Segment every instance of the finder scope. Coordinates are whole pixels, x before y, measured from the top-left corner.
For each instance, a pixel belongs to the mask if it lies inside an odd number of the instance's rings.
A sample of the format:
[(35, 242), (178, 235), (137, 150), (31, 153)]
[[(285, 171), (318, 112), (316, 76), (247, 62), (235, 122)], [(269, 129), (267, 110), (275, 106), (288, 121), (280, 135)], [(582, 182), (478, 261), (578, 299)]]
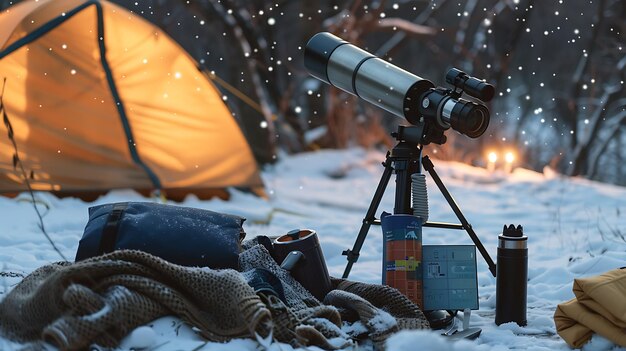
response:
[[(490, 117), (488, 109), (482, 104), (460, 98), (463, 92), (482, 101), (489, 101), (495, 93), (494, 87), (457, 69), (451, 69), (446, 76), (446, 81), (453, 85), (455, 89), (436, 88), (432, 82), (404, 70), (365, 51), (330, 33), (322, 32), (313, 36), (305, 46), (304, 61), (305, 67), (312, 76), (351, 94), (355, 95), (397, 116), (402, 117), (412, 124), (417, 125), (424, 124), (425, 135), (441, 135), (437, 137), (426, 137), (419, 143), (426, 144), (433, 142), (442, 144), (446, 141), (443, 132), (451, 127), (455, 130), (472, 138), (476, 138), (482, 135), (488, 127)], [(433, 128), (437, 133), (427, 131)]]

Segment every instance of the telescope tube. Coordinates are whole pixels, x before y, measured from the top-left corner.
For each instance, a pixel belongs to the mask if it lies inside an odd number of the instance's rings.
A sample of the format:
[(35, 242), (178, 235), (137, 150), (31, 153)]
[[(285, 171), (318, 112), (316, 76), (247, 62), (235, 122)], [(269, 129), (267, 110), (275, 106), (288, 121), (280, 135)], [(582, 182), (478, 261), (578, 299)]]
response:
[(434, 88), (434, 84), (428, 80), (415, 75), (389, 63), (327, 32), (323, 32), (315, 35), (309, 40), (305, 48), (304, 59), (305, 67), (311, 75), (325, 82), (363, 99), (393, 114), (406, 119), (413, 124), (419, 124), (419, 116), (420, 96), (430, 89)]

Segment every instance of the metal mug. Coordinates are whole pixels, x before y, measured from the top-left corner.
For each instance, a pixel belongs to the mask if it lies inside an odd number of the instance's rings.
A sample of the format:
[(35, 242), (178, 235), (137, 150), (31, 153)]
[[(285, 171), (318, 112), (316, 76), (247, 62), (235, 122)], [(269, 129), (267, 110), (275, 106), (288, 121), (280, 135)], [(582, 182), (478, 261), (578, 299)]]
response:
[(319, 241), (318, 237), (315, 231), (310, 229), (295, 229), (275, 239), (273, 243), (273, 257), (279, 263), (283, 263), (282, 266), (289, 270), (294, 279), (296, 280), (314, 296), (321, 301), (332, 288), (330, 278)]

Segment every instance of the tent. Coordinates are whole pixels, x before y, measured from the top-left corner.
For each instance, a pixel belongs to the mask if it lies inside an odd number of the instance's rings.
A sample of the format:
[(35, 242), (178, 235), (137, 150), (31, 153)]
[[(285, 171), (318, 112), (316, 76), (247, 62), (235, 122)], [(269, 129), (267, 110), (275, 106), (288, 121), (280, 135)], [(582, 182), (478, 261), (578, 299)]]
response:
[[(192, 193), (202, 196), (230, 186), (248, 188), (261, 193), (263, 185), (250, 147), (238, 124), (223, 101), (222, 96), (188, 53), (157, 27), (135, 14), (104, 0), (30, 0), (14, 5), (0, 14), (0, 79), (7, 78), (2, 99), (13, 132), (19, 158), (32, 178), (29, 182), (34, 190), (52, 191), (62, 194), (84, 195), (122, 188), (142, 190), (163, 190), (168, 196)], [(0, 193), (16, 193), (27, 189), (22, 172), (12, 164), (15, 147), (4, 131), (0, 136)]]

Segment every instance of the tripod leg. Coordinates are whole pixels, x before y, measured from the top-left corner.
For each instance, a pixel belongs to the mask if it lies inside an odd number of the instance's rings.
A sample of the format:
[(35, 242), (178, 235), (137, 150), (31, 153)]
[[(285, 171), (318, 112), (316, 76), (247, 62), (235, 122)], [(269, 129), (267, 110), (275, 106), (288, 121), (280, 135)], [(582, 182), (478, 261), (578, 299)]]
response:
[(385, 169), (372, 200), (370, 204), (356, 240), (352, 249), (350, 250), (345, 250), (342, 254), (347, 256), (348, 262), (344, 271), (342, 278), (347, 279), (353, 265), (358, 259), (362, 247), (371, 225), (375, 220), (375, 214), (380, 204), (383, 195), (393, 172), (392, 164), (388, 157), (387, 159), (383, 164)]
[(448, 191), (443, 182), (434, 169), (434, 165), (427, 155), (422, 158), (423, 167), (427, 170), (459, 220), (466, 231), (476, 246), (488, 265), (490, 271), (495, 278), (496, 274), (496, 266), (480, 240), (477, 236), (472, 227), (463, 214), (452, 196)]
[(412, 182), (411, 177), (414, 173), (419, 173), (420, 164), (419, 157), (403, 160), (394, 161), (394, 169), (396, 173), (396, 188), (395, 199), (394, 214), (413, 214), (413, 210), (411, 200), (411, 186)]

